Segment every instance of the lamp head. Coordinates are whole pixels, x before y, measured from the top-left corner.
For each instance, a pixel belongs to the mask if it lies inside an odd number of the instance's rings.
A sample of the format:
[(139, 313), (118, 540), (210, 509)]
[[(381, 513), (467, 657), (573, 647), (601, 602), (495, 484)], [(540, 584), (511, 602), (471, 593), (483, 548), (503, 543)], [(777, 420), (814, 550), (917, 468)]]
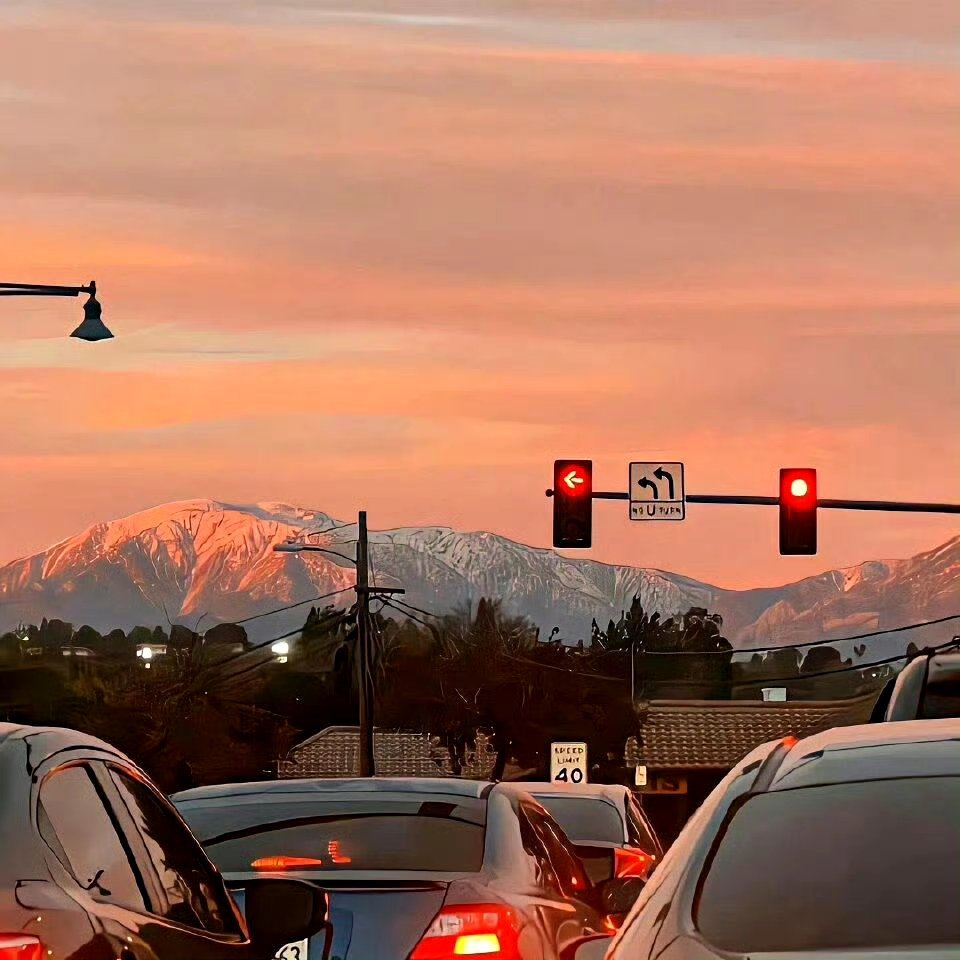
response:
[(113, 338), (113, 334), (102, 321), (102, 307), (96, 297), (96, 284), (92, 280), (89, 287), (90, 296), (83, 306), (84, 312), (84, 321), (72, 332), (71, 337), (80, 339), (90, 342), (95, 342)]

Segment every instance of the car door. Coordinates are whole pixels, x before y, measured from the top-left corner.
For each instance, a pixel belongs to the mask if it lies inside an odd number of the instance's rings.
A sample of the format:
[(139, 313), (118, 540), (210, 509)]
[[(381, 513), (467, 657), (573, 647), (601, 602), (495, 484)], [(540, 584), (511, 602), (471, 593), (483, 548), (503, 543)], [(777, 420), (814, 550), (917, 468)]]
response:
[[(250, 946), (231, 902), (227, 901), (232, 918), (226, 917), (224, 929), (216, 932), (168, 917), (169, 903), (148, 866), (148, 857), (142, 838), (129, 815), (123, 816), (106, 779), (103, 758), (74, 756), (68, 762), (43, 768), (36, 796), (36, 820), (39, 832), (51, 852), (51, 870), (58, 873), (58, 884), (89, 914), (117, 960), (164, 960), (189, 956), (198, 960), (250, 960)], [(181, 830), (191, 842), (196, 843), (181, 824)], [(189, 848), (181, 833), (178, 841)]]
[(134, 838), (131, 844), (149, 900), (148, 916), (141, 920), (138, 934), (158, 958), (185, 956), (195, 960), (247, 960), (251, 951), (238, 911), (219, 873), (206, 856), (198, 842), (166, 799), (138, 770), (116, 762), (104, 762), (93, 765), (104, 794), (108, 799), (115, 819), (125, 834)]

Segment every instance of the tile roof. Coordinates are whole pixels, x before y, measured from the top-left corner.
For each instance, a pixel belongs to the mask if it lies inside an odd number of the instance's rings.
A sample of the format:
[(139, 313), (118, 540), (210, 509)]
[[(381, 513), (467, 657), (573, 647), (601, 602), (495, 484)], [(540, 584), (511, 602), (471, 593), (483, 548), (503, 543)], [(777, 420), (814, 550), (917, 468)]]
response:
[(755, 701), (653, 701), (638, 705), (638, 724), (642, 747), (638, 751), (637, 736), (630, 737), (626, 743), (625, 758), (629, 766), (635, 765), (641, 756), (646, 766), (655, 769), (728, 769), (761, 744), (787, 736), (805, 737), (835, 727), (868, 722), (876, 697), (875, 692), (853, 699), (830, 701), (761, 702)]
[[(359, 776), (359, 731), (357, 727), (341, 726), (327, 728), (292, 748), (279, 766), (278, 773), (280, 779), (305, 778), (335, 778)], [(434, 735), (402, 731), (374, 731), (374, 754), (377, 777), (435, 777), (454, 776), (450, 753)], [(477, 750), (467, 758), (460, 776), (485, 780), (493, 766), (495, 755), (482, 737), (478, 737)]]

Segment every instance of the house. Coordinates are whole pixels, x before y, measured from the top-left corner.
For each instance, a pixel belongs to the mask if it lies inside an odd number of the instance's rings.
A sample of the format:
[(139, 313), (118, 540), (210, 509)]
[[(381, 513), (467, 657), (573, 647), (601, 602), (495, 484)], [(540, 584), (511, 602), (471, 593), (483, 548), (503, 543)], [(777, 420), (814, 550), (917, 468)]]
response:
[[(332, 726), (325, 729), (292, 748), (278, 766), (279, 779), (351, 777), (359, 775), (359, 728), (355, 726)], [(435, 736), (417, 732), (374, 730), (374, 758), (376, 775), (391, 777), (434, 777), (455, 775), (450, 752)], [(484, 734), (478, 734), (474, 748), (465, 756), (459, 776), (472, 779), (485, 779), (493, 767), (496, 756)]]
[[(278, 778), (330, 778), (359, 776), (359, 728), (354, 726), (330, 726), (290, 749), (286, 758), (279, 763)], [(374, 730), (374, 753), (376, 774), (384, 776), (418, 776), (431, 777), (452, 775), (449, 751), (439, 745), (438, 738), (411, 732)]]
[(878, 693), (872, 692), (846, 700), (814, 701), (658, 700), (637, 703), (638, 734), (627, 739), (625, 754), (626, 767), (631, 770), (640, 765), (646, 768), (646, 784), (639, 788), (641, 803), (665, 841), (672, 842), (690, 815), (733, 766), (761, 744), (788, 736), (802, 738), (835, 727), (868, 722)]

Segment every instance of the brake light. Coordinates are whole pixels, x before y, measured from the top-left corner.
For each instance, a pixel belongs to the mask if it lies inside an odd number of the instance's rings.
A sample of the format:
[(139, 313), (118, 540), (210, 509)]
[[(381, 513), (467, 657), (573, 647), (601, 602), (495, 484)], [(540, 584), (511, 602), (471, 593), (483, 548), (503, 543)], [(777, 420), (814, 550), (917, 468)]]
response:
[(352, 863), (352, 858), (341, 853), (340, 842), (336, 840), (331, 840), (328, 844), (328, 853), (331, 859), (334, 864), (348, 864)]
[(35, 937), (18, 934), (8, 934), (0, 933), (0, 960), (42, 960), (43, 954), (43, 947), (40, 941)]
[(252, 869), (272, 871), (293, 870), (323, 866), (323, 861), (317, 858), (281, 856), (272, 856), (256, 859), (251, 864)]
[(410, 956), (410, 960), (450, 960), (462, 956), (485, 956), (500, 960), (518, 960), (517, 938), (518, 934), (516, 916), (509, 907), (499, 904), (465, 904), (442, 908), (422, 937)]
[(614, 854), (615, 876), (619, 878), (634, 877), (645, 878), (655, 862), (655, 858), (641, 850), (634, 848), (617, 848)]

